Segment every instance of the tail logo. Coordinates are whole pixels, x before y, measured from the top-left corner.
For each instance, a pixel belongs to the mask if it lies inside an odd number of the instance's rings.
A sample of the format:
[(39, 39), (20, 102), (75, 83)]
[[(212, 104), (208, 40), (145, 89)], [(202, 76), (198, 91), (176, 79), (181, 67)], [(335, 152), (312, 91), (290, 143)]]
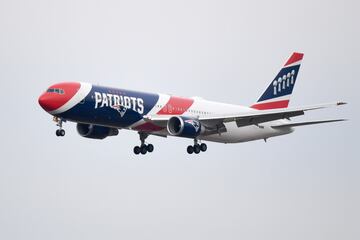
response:
[(273, 81), (273, 85), (274, 95), (277, 95), (279, 92), (280, 94), (282, 90), (286, 90), (285, 89), (290, 87), (290, 85), (294, 85), (295, 81), (295, 70), (292, 70), (292, 71), (286, 74), (285, 73), (282, 77), (280, 76), (276, 81), (276, 79)]

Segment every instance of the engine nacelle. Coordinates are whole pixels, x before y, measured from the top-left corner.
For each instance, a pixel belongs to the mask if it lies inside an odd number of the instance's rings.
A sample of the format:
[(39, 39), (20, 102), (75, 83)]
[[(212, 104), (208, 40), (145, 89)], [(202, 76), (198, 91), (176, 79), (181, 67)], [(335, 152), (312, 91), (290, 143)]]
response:
[(200, 135), (204, 130), (204, 128), (198, 120), (191, 118), (180, 116), (174, 116), (169, 119), (167, 126), (167, 130), (171, 135), (176, 136), (186, 137), (190, 138), (194, 138)]
[(96, 139), (103, 139), (109, 136), (114, 136), (118, 135), (119, 132), (118, 129), (89, 124), (78, 123), (77, 126), (77, 130), (78, 132), (82, 137)]

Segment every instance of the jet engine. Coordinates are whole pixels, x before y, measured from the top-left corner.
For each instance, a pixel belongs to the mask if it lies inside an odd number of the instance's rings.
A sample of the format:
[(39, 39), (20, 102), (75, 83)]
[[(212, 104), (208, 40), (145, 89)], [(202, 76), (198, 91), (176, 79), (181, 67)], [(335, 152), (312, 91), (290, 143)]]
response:
[(198, 120), (191, 118), (180, 116), (174, 116), (169, 119), (169, 120), (167, 124), (167, 130), (171, 135), (176, 136), (192, 138), (194, 138), (198, 136), (203, 132), (204, 132), (204, 128)]
[(78, 132), (82, 137), (96, 139), (103, 139), (109, 136), (114, 136), (118, 135), (119, 132), (118, 129), (89, 124), (78, 123), (77, 126), (77, 130)]

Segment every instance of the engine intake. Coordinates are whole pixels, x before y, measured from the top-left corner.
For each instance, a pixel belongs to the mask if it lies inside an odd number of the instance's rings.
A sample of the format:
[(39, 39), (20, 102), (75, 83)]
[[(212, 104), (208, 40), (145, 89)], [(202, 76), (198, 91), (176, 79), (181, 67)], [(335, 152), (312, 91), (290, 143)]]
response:
[(109, 136), (114, 136), (118, 135), (119, 132), (118, 129), (89, 124), (85, 124), (79, 123), (77, 125), (77, 130), (78, 132), (82, 137), (96, 139), (103, 139)]
[(176, 136), (186, 137), (190, 138), (194, 138), (200, 135), (204, 130), (204, 129), (199, 121), (195, 119), (186, 117), (178, 116), (174, 116), (169, 119), (167, 126), (167, 130), (171, 135)]

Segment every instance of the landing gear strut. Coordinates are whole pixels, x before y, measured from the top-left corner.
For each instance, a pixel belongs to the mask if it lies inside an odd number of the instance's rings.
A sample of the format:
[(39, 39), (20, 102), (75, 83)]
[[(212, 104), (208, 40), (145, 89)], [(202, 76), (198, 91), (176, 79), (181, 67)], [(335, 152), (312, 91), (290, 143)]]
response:
[(201, 152), (205, 152), (207, 149), (207, 145), (204, 143), (199, 144), (197, 139), (194, 139), (194, 144), (193, 146), (191, 145), (188, 146), (187, 149), (188, 154), (193, 154), (191, 153), (199, 154)]
[(65, 131), (66, 130), (62, 129), (63, 122), (64, 122), (66, 121), (60, 118), (54, 117), (53, 121), (54, 120), (57, 124), (56, 125), (60, 128), (56, 130), (56, 136), (61, 137), (65, 136)]
[(140, 132), (139, 131), (140, 142), (141, 140), (141, 145), (139, 146), (135, 146), (133, 150), (136, 155), (140, 154), (145, 155), (148, 151), (149, 153), (153, 152), (154, 148), (155, 147), (151, 144), (147, 144), (146, 145), (145, 140), (148, 136), (148, 134)]

